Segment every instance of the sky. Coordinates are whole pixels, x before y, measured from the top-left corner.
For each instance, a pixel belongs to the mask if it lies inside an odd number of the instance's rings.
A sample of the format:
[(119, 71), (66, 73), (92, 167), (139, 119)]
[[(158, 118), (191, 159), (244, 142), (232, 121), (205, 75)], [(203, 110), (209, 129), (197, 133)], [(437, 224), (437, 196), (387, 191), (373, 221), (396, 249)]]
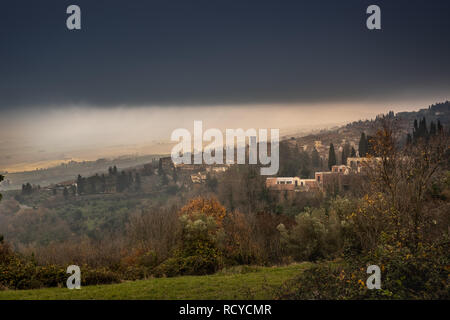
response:
[[(344, 1), (258, 0), (191, 0), (121, 0), (42, 0), (38, 1), (4, 0), (0, 12), (0, 140), (3, 145), (0, 149), (0, 168), (17, 162), (78, 156), (91, 157), (101, 156), (101, 152), (86, 152), (91, 149), (104, 150), (109, 146), (149, 145), (157, 140), (168, 140), (171, 130), (194, 120), (203, 120), (215, 127), (225, 126), (303, 128), (366, 118), (390, 110), (411, 110), (450, 98), (450, 2), (405, 0), (387, 1), (348, 0)], [(376, 3), (381, 9), (381, 30), (367, 30), (366, 25), (366, 7)], [(76, 3), (81, 9), (81, 30), (68, 30), (66, 26), (66, 7)], [(23, 150), (29, 150), (25, 158)]]

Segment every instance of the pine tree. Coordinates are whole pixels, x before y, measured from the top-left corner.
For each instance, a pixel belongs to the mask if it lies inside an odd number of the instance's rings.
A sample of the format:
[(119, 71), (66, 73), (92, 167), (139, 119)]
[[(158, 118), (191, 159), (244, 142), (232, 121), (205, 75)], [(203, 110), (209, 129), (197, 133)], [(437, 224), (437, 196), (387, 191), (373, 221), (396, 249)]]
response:
[(333, 165), (336, 165), (336, 156), (334, 146), (332, 142), (330, 145), (329, 151), (328, 162), (328, 167), (330, 171)]

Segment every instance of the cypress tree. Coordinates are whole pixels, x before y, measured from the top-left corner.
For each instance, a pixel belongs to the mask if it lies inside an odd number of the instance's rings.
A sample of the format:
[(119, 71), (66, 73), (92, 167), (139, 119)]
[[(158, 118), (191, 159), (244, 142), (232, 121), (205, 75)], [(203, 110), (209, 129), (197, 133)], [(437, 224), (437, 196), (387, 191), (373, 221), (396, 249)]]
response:
[(432, 121), (431, 121), (430, 125), (430, 129), (429, 133), (431, 137), (432, 136), (436, 135), (436, 126), (434, 122)]
[(440, 133), (441, 133), (443, 129), (443, 125), (442, 127), (441, 123), (439, 119), (437, 122), (437, 132)]
[(320, 165), (320, 156), (316, 148), (314, 146), (314, 148), (311, 155), (312, 166), (316, 168), (318, 168)]
[(330, 171), (333, 165), (336, 165), (336, 156), (334, 146), (332, 142), (330, 145), (329, 151), (328, 162), (328, 167)]
[(365, 157), (368, 151), (368, 144), (366, 136), (364, 132), (362, 132), (361, 135), (359, 143), (359, 156), (361, 157)]
[(346, 165), (347, 161), (348, 156), (349, 158), (350, 152), (350, 146), (347, 142), (342, 149), (341, 159), (341, 163), (344, 165)]

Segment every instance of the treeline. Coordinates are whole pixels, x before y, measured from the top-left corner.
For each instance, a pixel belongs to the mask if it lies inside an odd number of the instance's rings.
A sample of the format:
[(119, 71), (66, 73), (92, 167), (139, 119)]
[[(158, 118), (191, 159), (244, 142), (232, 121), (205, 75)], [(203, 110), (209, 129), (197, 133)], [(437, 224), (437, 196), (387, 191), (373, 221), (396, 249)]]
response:
[(413, 143), (417, 143), (419, 140), (423, 139), (428, 140), (432, 137), (443, 132), (444, 129), (439, 119), (436, 123), (432, 120), (428, 130), (427, 122), (425, 116), (419, 121), (415, 118), (414, 123), (412, 135), (408, 133), (406, 138), (407, 144)]
[(320, 156), (318, 151), (314, 148), (311, 153), (309, 153), (301, 149), (296, 145), (292, 145), (287, 141), (281, 141), (279, 149), (280, 166), (278, 176), (289, 176), (287, 177), (297, 176), (303, 178), (310, 178), (314, 176), (314, 172), (317, 171), (322, 170), (324, 166), (323, 160)]
[(109, 168), (107, 175), (103, 174), (98, 174), (86, 178), (78, 175), (76, 183), (77, 194), (90, 194), (111, 192), (138, 191), (141, 189), (141, 176), (139, 172), (125, 171), (119, 172), (116, 166)]

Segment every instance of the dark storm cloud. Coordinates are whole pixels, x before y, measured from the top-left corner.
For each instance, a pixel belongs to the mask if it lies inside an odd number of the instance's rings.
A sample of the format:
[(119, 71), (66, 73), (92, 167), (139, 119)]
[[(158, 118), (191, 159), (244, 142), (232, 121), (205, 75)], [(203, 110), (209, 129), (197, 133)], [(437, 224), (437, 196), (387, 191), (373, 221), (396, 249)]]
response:
[[(393, 97), (405, 91), (427, 94), (450, 91), (450, 36), (449, 1), (364, 1), (358, 0), (334, 1), (256, 1), (252, 0), (202, 1), (195, 0), (125, 1), (74, 0), (32, 1), (3, 0), (0, 10), (0, 108), (6, 109), (81, 104), (100, 106), (139, 105), (176, 105), (295, 102), (348, 101)], [(382, 11), (382, 31), (370, 31), (365, 28), (366, 9), (369, 4), (378, 4)], [(66, 7), (71, 4), (80, 5), (82, 13), (82, 31), (69, 31), (66, 27)]]

